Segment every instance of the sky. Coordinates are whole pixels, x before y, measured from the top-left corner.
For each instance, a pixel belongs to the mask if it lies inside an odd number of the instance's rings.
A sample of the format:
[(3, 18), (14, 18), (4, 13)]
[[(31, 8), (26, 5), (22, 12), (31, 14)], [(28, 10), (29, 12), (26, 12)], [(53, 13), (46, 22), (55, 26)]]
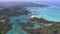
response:
[(1, 1), (29, 1), (33, 2), (42, 1), (60, 1), (60, 0), (0, 0)]
[(59, 3), (60, 5), (60, 0), (0, 0), (0, 2), (9, 2), (13, 1), (11, 2), (19, 1), (30, 2), (40, 3), (47, 4), (55, 6), (60, 7)]

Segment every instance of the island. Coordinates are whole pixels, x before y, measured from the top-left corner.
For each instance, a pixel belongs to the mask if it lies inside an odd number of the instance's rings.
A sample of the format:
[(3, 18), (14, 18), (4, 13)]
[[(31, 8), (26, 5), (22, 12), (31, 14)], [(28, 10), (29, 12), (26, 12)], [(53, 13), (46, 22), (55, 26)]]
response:
[[(17, 16), (15, 17), (22, 15), (26, 15), (30, 13), (32, 12), (30, 12), (25, 8), (23, 7), (35, 7), (44, 8), (49, 7), (51, 6), (41, 4), (37, 4), (28, 2), (26, 3), (27, 2), (22, 2), (21, 5), (18, 1), (17, 5), (15, 1), (13, 4), (13, 1), (10, 5), (9, 3), (5, 4), (6, 3), (1, 4), (0, 9), (0, 34), (5, 34), (12, 29), (12, 25), (14, 25), (10, 23), (10, 19), (9, 18), (13, 16)], [(35, 17), (33, 19), (29, 19), (30, 21), (26, 23), (21, 22), (19, 19), (16, 19), (17, 23), (22, 27), (21, 29), (25, 31), (29, 34), (54, 34), (54, 32), (58, 32), (58, 34), (60, 34), (60, 22), (50, 21), (43, 18), (39, 18)], [(39, 26), (41, 27), (36, 27), (35, 23), (36, 24)], [(3, 6), (2, 7), (2, 5), (3, 5)], [(28, 27), (30, 28), (27, 28)], [(36, 28), (36, 29), (35, 30), (35, 28)]]

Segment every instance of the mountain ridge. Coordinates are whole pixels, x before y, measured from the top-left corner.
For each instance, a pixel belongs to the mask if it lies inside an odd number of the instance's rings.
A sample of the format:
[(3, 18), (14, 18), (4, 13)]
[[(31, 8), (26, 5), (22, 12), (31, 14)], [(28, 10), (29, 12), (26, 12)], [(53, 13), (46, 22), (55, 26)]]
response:
[(3, 2), (5, 3), (0, 3), (0, 8), (4, 8), (5, 6), (5, 8), (12, 7), (48, 7), (48, 5), (40, 4), (29, 2)]

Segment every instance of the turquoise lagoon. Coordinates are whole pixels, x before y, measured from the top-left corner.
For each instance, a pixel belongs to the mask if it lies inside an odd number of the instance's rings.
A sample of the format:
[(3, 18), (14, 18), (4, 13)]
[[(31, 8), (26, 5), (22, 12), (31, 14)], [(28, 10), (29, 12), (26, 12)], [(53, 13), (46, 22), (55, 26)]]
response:
[[(10, 20), (11, 24), (13, 24), (13, 26), (12, 30), (8, 31), (7, 34), (29, 34), (21, 29), (22, 26), (21, 26), (17, 23), (15, 19), (18, 18), (23, 22), (26, 23), (29, 21), (30, 16), (34, 16), (39, 18), (43, 18), (51, 21), (56, 21), (60, 22), (60, 9), (58, 9), (54, 7), (44, 7), (46, 8), (38, 7), (25, 7), (26, 9), (33, 12), (33, 14), (23, 15), (21, 15), (17, 17), (14, 16), (10, 18), (11, 22)], [(33, 28), (38, 29), (40, 26), (36, 24)], [(27, 27), (28, 29), (30, 28), (28, 27)]]

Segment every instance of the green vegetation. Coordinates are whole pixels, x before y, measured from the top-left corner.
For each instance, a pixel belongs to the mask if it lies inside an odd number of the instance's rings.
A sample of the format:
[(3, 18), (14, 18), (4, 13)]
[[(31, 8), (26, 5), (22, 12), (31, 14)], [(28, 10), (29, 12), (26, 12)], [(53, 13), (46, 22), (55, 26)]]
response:
[(10, 30), (12, 29), (12, 24), (9, 23), (9, 21), (5, 20), (5, 22), (0, 22), (0, 33), (4, 34)]
[(5, 8), (0, 10), (0, 15), (12, 16), (15, 16), (22, 15), (30, 13), (31, 12), (27, 12), (29, 11), (24, 8)]

